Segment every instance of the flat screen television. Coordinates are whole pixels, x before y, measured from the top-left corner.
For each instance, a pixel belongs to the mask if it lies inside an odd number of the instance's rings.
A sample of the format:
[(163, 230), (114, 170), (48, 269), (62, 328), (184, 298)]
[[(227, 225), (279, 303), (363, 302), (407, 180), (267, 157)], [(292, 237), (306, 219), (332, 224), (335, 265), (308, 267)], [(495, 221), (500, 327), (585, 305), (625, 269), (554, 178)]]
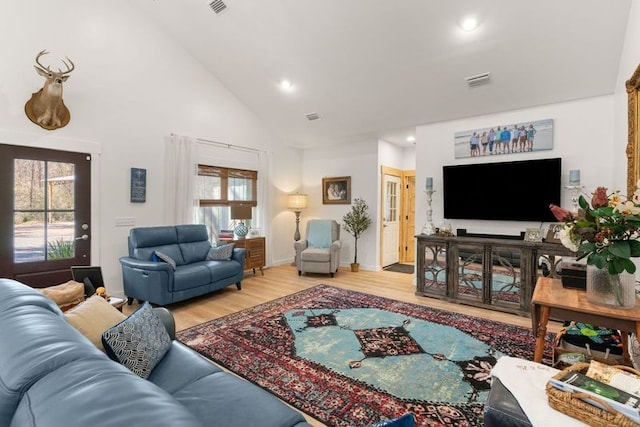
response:
[(443, 209), (444, 219), (469, 219), (515, 221), (558, 222), (548, 209), (551, 202), (560, 206), (561, 194), (561, 158), (553, 158), (524, 161), (505, 162), (443, 166)]

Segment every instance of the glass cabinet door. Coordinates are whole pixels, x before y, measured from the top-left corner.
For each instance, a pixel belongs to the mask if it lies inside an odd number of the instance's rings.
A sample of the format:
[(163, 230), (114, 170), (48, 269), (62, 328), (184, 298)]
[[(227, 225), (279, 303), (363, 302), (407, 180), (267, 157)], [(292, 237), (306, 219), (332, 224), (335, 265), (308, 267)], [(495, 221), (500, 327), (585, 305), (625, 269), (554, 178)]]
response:
[(518, 306), (521, 300), (522, 278), (522, 263), (524, 259), (522, 252), (516, 248), (507, 248), (495, 247), (492, 251), (491, 280), (491, 304), (499, 303)]
[(446, 251), (445, 247), (443, 245), (433, 244), (428, 244), (425, 246), (424, 257), (425, 261), (424, 276), (424, 287), (423, 291), (439, 295), (447, 295), (447, 274)]
[(458, 250), (458, 278), (456, 288), (454, 292), (456, 297), (467, 300), (474, 300), (480, 302), (485, 301), (483, 281), (485, 281), (484, 260), (484, 245), (470, 245), (459, 245)]

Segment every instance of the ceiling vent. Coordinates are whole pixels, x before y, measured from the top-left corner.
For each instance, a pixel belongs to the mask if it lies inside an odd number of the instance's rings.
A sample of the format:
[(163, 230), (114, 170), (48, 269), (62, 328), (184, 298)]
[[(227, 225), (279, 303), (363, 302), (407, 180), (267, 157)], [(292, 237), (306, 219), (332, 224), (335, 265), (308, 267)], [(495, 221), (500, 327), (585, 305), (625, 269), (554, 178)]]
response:
[(221, 0), (212, 0), (208, 2), (209, 7), (217, 14), (218, 14), (226, 10), (227, 8), (226, 4)]
[(315, 112), (311, 112), (313, 113), (309, 113), (305, 114), (305, 116), (308, 120), (313, 121), (313, 120), (317, 120), (320, 118), (318, 114)]
[(469, 86), (470, 87), (472, 87), (482, 85), (490, 82), (490, 73), (488, 72), (472, 76), (466, 77), (465, 80)]

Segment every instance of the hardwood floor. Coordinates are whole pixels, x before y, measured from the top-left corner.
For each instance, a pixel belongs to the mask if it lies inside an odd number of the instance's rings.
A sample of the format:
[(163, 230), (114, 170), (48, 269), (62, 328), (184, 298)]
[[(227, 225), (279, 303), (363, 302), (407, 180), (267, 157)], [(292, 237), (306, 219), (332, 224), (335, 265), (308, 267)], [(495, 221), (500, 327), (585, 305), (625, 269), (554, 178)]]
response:
[[(517, 325), (531, 329), (531, 319), (515, 315), (463, 305), (415, 295), (414, 275), (387, 271), (374, 272), (364, 271), (353, 273), (347, 268), (342, 268), (333, 278), (322, 274), (310, 274), (299, 276), (294, 266), (285, 265), (265, 269), (264, 277), (259, 272), (254, 276), (251, 271), (247, 271), (242, 282), (242, 290), (238, 291), (233, 285), (217, 292), (187, 301), (168, 306), (175, 318), (177, 331), (220, 317), (321, 284), (329, 285), (376, 295), (488, 319)], [(556, 333), (561, 325), (551, 321), (547, 330)], [(130, 314), (137, 306), (135, 302), (130, 306), (125, 305), (124, 314)], [(305, 414), (308, 421), (316, 427), (325, 425)]]

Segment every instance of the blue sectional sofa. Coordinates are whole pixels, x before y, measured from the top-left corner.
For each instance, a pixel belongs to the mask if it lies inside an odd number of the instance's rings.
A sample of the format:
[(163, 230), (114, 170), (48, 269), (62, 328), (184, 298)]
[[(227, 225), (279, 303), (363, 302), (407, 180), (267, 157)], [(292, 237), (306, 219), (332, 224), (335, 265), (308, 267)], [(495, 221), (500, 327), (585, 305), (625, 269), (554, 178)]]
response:
[[(173, 340), (168, 350), (147, 379), (143, 379), (122, 365), (113, 361), (66, 321), (64, 315), (53, 301), (30, 287), (9, 279), (0, 279), (0, 398), (0, 425), (12, 427), (25, 426), (50, 427), (124, 426), (185, 427), (195, 426), (296, 427), (310, 426), (299, 412), (295, 411), (261, 388), (222, 370), (183, 344)], [(165, 318), (171, 314), (165, 308), (156, 308), (165, 313), (163, 321), (166, 325), (172, 323)]]
[[(231, 260), (208, 260), (207, 256), (211, 247), (206, 227), (199, 224), (173, 226), (141, 227), (131, 229), (128, 241), (129, 255), (120, 259), (123, 275), (124, 293), (130, 300), (134, 298), (159, 305), (166, 305), (209, 293), (233, 284), (240, 290), (243, 276), (246, 250), (234, 248)], [(153, 259), (156, 251), (169, 256), (176, 264), (175, 271), (169, 263)]]

